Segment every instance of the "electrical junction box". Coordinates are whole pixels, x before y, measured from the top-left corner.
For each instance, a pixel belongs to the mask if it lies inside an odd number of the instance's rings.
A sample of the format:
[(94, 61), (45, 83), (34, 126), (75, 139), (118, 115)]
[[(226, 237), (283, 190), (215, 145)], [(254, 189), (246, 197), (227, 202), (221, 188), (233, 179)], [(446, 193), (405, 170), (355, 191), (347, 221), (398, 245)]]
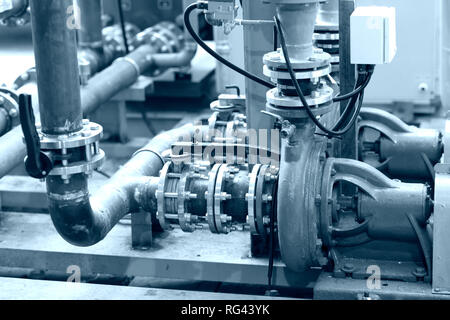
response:
[(233, 21), (236, 17), (238, 8), (235, 3), (235, 0), (208, 0), (208, 8), (207, 13), (210, 19), (214, 20), (225, 21)]
[(351, 60), (352, 64), (386, 64), (392, 62), (396, 54), (397, 49), (396, 36), (396, 12), (395, 8), (391, 7), (367, 6), (369, 7), (357, 7), (351, 17)]

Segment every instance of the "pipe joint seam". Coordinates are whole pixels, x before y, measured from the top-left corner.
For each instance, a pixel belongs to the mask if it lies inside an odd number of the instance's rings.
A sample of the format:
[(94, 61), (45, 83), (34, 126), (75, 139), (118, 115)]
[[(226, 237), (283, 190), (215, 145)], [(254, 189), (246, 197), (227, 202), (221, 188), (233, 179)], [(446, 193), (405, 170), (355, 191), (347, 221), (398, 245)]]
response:
[(133, 158), (139, 154), (143, 152), (148, 152), (152, 153), (158, 157), (161, 161), (162, 162), (162, 166), (164, 166), (166, 162), (164, 158), (161, 153), (158, 152), (154, 150), (147, 148), (143, 148), (135, 152), (132, 156), (132, 158)]
[(136, 77), (139, 77), (141, 74), (141, 69), (137, 62), (129, 57), (123, 57), (116, 59), (115, 63), (121, 62), (122, 61), (127, 62), (132, 65), (136, 72)]

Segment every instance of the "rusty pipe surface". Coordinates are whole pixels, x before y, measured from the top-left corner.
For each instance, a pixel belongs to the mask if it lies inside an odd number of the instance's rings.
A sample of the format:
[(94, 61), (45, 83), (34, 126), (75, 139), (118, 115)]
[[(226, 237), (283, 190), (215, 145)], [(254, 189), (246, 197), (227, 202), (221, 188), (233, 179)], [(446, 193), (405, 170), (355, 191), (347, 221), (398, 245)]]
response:
[(150, 178), (154, 176), (158, 176), (163, 164), (160, 154), (171, 147), (171, 145), (181, 137), (188, 137), (194, 135), (195, 127), (191, 124), (158, 135), (153, 139), (125, 165), (102, 187), (90, 197), (88, 187), (88, 180), (86, 175), (82, 174), (71, 176), (70, 183), (66, 184), (58, 177), (51, 177), (47, 179), (47, 190), (49, 201), (49, 210), (56, 229), (65, 240), (74, 245), (81, 246), (92, 246), (105, 238), (108, 233), (126, 214), (134, 212), (139, 208), (136, 193), (139, 186), (146, 185), (159, 178)]
[(78, 0), (78, 3), (80, 11), (80, 30), (78, 30), (78, 42), (81, 47), (101, 47), (103, 44), (103, 36), (102, 31), (103, 27), (102, 20), (102, 4), (101, 0)]

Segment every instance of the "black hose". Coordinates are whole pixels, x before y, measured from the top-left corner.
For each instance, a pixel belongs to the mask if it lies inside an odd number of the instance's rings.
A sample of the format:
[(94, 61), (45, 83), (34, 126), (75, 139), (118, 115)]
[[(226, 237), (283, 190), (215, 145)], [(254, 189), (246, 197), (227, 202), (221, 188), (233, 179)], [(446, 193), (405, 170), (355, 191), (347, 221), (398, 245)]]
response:
[(118, 11), (119, 13), (120, 23), (122, 31), (122, 36), (123, 38), (125, 51), (127, 55), (130, 53), (130, 52), (127, 35), (126, 31), (126, 27), (123, 9), (122, 2), (122, 0), (118, 0)]
[(351, 121), (348, 121), (346, 126), (342, 129), (339, 129), (342, 135), (348, 132), (353, 128), (357, 121), (361, 110), (362, 108), (364, 97), (364, 92), (362, 92), (359, 97), (359, 102), (357, 107), (350, 120)]
[[(343, 135), (349, 131), (353, 126), (355, 124), (359, 114), (360, 108), (358, 105), (358, 107), (351, 118), (351, 120), (347, 125), (345, 129), (337, 131), (328, 129), (317, 119), (307, 101), (302, 91), (293, 69), (286, 43), (284, 32), (280, 21), (278, 17), (275, 17), (275, 22), (279, 35), (281, 45), (284, 56), (286, 61), (286, 65), (297, 93), (309, 117), (314, 123), (317, 127), (330, 137), (338, 137)], [(337, 125), (333, 127), (339, 127), (338, 124), (347, 123), (348, 115), (344, 113), (337, 122)], [(363, 91), (359, 95), (360, 101), (359, 105), (362, 107), (362, 102), (361, 95), (363, 98)], [(352, 107), (351, 103), (347, 108), (353, 109), (354, 103)], [(352, 102), (356, 103), (355, 96), (352, 100)], [(370, 80), (370, 77), (367, 78)]]
[[(334, 130), (341, 130), (344, 124), (349, 122), (346, 120), (350, 117), (351, 113), (353, 110), (352, 109), (356, 103), (357, 102), (359, 96), (360, 104), (362, 107), (362, 102), (364, 95), (364, 91), (363, 91), (357, 96), (353, 97), (347, 106), (342, 114), (342, 116), (337, 123), (333, 129)], [(370, 73), (366, 78), (363, 83), (363, 85), (370, 82), (371, 78), (371, 77)], [(359, 114), (359, 110), (358, 112), (357, 117)], [(361, 108), (358, 109), (360, 110)]]
[(217, 60), (228, 67), (246, 77), (266, 87), (271, 88), (276, 87), (271, 83), (261, 78), (256, 75), (252, 74), (247, 71), (240, 68), (232, 63), (221, 56), (216, 52), (209, 47), (198, 35), (193, 28), (190, 19), (191, 14), (194, 10), (199, 9), (205, 9), (207, 4), (202, 2), (190, 4), (186, 9), (184, 15), (184, 22), (187, 30), (200, 47), (204, 48), (203, 49)]
[(333, 102), (338, 102), (350, 99), (351, 98), (353, 98), (364, 90), (365, 90), (367, 86), (369, 83), (369, 81), (366, 81), (368, 82), (363, 84), (353, 91), (344, 95), (338, 96), (333, 99)]

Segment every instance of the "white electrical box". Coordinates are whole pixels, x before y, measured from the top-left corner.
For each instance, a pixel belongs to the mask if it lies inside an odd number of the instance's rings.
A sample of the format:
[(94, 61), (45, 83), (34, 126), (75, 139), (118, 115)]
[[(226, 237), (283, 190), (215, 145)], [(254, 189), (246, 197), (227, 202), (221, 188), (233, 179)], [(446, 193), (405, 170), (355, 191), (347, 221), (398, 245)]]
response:
[(395, 8), (391, 7), (367, 6), (369, 7), (357, 7), (351, 17), (351, 60), (352, 64), (386, 64), (392, 62), (397, 52), (396, 33), (396, 13)]

